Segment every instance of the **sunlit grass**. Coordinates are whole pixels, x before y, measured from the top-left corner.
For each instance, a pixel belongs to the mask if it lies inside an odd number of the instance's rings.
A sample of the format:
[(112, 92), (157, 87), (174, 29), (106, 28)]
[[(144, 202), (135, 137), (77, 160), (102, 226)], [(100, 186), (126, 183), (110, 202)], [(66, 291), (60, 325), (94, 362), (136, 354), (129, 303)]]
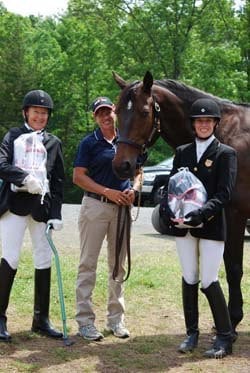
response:
[[(176, 347), (184, 337), (185, 333), (181, 291), (181, 272), (174, 244), (170, 244), (165, 250), (146, 252), (136, 252), (132, 257), (132, 265), (130, 277), (125, 284), (126, 318), (126, 323), (131, 332), (131, 339), (118, 342), (116, 338), (105, 334), (105, 342), (95, 345), (79, 339), (72, 348), (66, 349), (59, 344), (50, 349), (50, 341), (35, 334), (31, 334), (29, 328), (31, 324), (33, 311), (34, 283), (34, 271), (31, 250), (26, 248), (23, 252), (11, 296), (8, 312), (9, 329), (18, 331), (14, 336), (12, 345), (2, 344), (0, 352), (1, 359), (5, 359), (10, 354), (7, 365), (4, 365), (4, 371), (30, 372), (37, 371), (46, 371), (46, 367), (55, 365), (54, 369), (59, 369), (60, 364), (72, 367), (72, 371), (95, 372), (101, 371), (114, 372), (142, 372), (146, 371), (157, 372), (166, 372), (170, 366), (170, 371), (217, 372), (216, 362), (210, 360), (205, 362), (201, 357), (204, 349), (209, 343), (210, 328), (213, 324), (211, 313), (205, 296), (200, 291), (199, 298), (201, 338), (199, 350), (189, 357), (181, 356), (176, 353)], [(76, 338), (77, 325), (75, 321), (75, 291), (78, 261), (77, 255), (65, 251), (60, 256), (60, 261), (67, 321), (67, 329), (70, 335)], [(94, 309), (97, 316), (96, 322), (101, 331), (105, 333), (107, 292), (107, 264), (106, 255), (102, 253), (99, 260), (97, 274), (97, 281), (93, 296)], [(250, 302), (249, 298), (250, 282), (250, 250), (245, 248), (244, 259), (244, 276), (242, 282), (242, 288), (244, 299), (244, 309), (245, 317), (239, 328), (242, 333), (245, 351), (249, 339), (250, 321)], [(50, 314), (54, 325), (61, 328), (62, 324), (55, 263), (53, 259)], [(220, 280), (227, 298), (227, 285), (223, 265), (220, 272)], [(237, 342), (234, 347), (235, 355), (241, 353), (241, 344)], [(228, 360), (224, 360), (220, 371), (230, 371), (225, 364)], [(15, 356), (16, 351), (20, 354), (27, 354), (27, 358)], [(241, 360), (234, 359), (238, 367)], [(245, 368), (244, 355), (241, 363)], [(30, 346), (34, 346), (34, 351), (25, 351), (33, 348)], [(178, 370), (186, 366), (186, 370)]]

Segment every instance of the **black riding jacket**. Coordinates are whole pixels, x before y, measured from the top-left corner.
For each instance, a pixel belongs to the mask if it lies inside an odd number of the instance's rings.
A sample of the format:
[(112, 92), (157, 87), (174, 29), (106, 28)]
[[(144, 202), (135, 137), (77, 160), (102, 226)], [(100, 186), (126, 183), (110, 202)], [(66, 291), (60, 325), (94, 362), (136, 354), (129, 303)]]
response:
[(20, 168), (13, 165), (14, 140), (21, 135), (30, 132), (25, 125), (19, 128), (13, 128), (5, 135), (0, 148), (0, 177), (3, 181), (0, 193), (0, 216), (8, 210), (17, 215), (24, 216), (31, 214), (34, 219), (39, 222), (46, 222), (50, 219), (61, 219), (61, 209), (63, 198), (64, 169), (61, 142), (56, 136), (44, 131), (43, 142), (47, 152), (47, 161), (46, 165), (47, 173), (47, 178), (49, 182), (49, 193), (46, 193), (43, 204), (41, 204), (41, 195), (33, 194), (26, 192), (11, 192), (10, 186), (11, 182), (20, 187), (24, 178), (29, 174)]
[[(230, 201), (232, 197), (232, 193), (235, 185), (237, 173), (237, 157), (235, 149), (221, 143), (215, 138), (202, 155), (201, 159), (197, 163), (196, 150), (196, 146), (195, 142), (177, 148), (170, 176), (174, 175), (180, 167), (187, 167), (203, 184), (207, 192), (208, 199), (204, 206), (200, 209), (205, 219), (203, 228), (195, 228), (189, 229), (191, 235), (195, 237), (221, 241), (225, 240), (226, 234), (226, 225), (224, 209)], [(182, 229), (170, 226), (167, 234), (175, 236), (186, 236), (188, 229)]]

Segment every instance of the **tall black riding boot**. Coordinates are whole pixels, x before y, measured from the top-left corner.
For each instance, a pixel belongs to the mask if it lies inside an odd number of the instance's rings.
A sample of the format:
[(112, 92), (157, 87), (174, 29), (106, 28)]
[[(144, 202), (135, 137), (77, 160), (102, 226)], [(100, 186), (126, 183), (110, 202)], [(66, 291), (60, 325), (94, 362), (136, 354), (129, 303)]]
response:
[(205, 352), (205, 357), (218, 358), (222, 358), (227, 355), (232, 353), (232, 327), (228, 309), (226, 303), (224, 295), (218, 281), (211, 284), (208, 288), (200, 290), (206, 295), (213, 315), (213, 317), (216, 329), (216, 337), (214, 342), (212, 348)]
[(46, 269), (35, 269), (35, 283), (34, 306), (34, 313), (32, 327), (32, 331), (53, 338), (62, 338), (64, 334), (54, 329), (49, 320), (50, 291), (51, 273), (51, 268)]
[(11, 337), (7, 330), (7, 321), (6, 312), (9, 302), (10, 293), (17, 270), (13, 270), (9, 265), (7, 261), (3, 258), (1, 259), (0, 270), (0, 341), (7, 342), (11, 341)]
[(182, 279), (182, 290), (183, 306), (184, 312), (185, 322), (187, 333), (187, 337), (181, 344), (178, 349), (179, 352), (185, 353), (193, 351), (193, 349), (197, 347), (199, 334), (198, 325), (198, 320), (199, 316), (198, 309), (198, 283), (191, 285), (186, 283), (184, 279)]

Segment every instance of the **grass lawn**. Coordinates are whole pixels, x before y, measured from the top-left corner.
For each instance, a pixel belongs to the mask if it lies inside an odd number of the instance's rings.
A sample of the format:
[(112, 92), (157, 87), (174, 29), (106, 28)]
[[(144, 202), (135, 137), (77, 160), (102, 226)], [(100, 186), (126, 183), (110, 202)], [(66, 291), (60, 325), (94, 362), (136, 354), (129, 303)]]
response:
[[(106, 261), (105, 253), (101, 256), (98, 271), (97, 285), (93, 297), (96, 314), (96, 325), (105, 335), (103, 342), (88, 342), (76, 336), (77, 326), (74, 319), (75, 313), (75, 284), (78, 261), (78, 249), (60, 248), (60, 260), (63, 279), (68, 331), (70, 339), (75, 342), (71, 347), (65, 347), (61, 341), (55, 341), (30, 333), (33, 308), (33, 265), (29, 246), (24, 249), (12, 292), (8, 312), (8, 328), (13, 340), (10, 344), (0, 343), (0, 372), (53, 372), (61, 370), (63, 372), (101, 372), (105, 373), (126, 372), (249, 372), (250, 352), (250, 247), (249, 242), (245, 242), (244, 275), (242, 283), (245, 316), (239, 328), (239, 337), (234, 346), (234, 354), (222, 360), (206, 360), (202, 354), (210, 344), (211, 337), (210, 330), (213, 324), (211, 314), (205, 297), (201, 292), (199, 297), (200, 313), (200, 329), (201, 335), (198, 349), (193, 354), (185, 355), (180, 354), (175, 350), (184, 337), (185, 332), (181, 298), (181, 274), (173, 241), (159, 236), (151, 240), (158, 249), (154, 251), (136, 250), (132, 255), (132, 269), (130, 277), (126, 284), (126, 324), (131, 333), (131, 338), (124, 340), (119, 340), (105, 331), (105, 324), (107, 284)], [(62, 328), (55, 267), (53, 262), (51, 301), (51, 318), (56, 328)], [(220, 279), (226, 295), (227, 289), (224, 270), (222, 265)], [(145, 245), (142, 240), (138, 245)]]

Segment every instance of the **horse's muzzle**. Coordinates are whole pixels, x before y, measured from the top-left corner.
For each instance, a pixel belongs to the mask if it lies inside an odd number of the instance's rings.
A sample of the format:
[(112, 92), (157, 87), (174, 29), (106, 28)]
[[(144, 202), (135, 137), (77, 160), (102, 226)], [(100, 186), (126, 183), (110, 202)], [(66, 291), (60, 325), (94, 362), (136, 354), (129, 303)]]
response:
[(135, 167), (133, 167), (129, 161), (124, 161), (118, 164), (117, 164), (113, 161), (112, 167), (113, 165), (113, 171), (118, 178), (121, 179), (128, 179), (133, 178), (133, 177), (135, 173)]

